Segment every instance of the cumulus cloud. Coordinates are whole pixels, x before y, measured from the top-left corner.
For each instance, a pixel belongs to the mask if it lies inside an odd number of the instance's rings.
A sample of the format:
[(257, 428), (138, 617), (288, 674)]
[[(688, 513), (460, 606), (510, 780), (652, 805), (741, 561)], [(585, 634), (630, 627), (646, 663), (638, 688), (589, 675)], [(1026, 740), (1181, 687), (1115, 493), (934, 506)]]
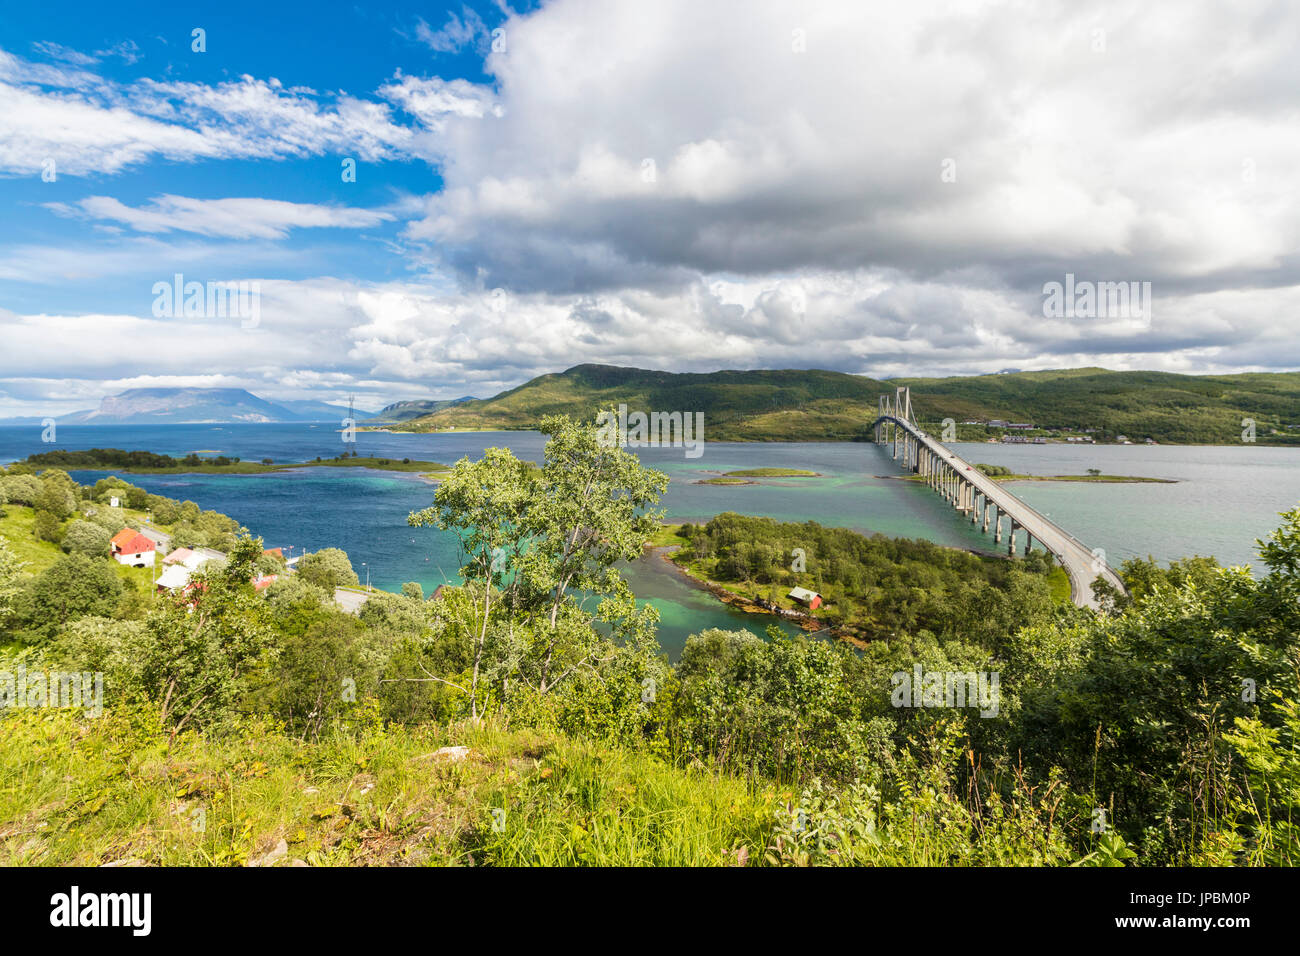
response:
[(489, 56), (501, 112), (494, 123), (447, 117), (443, 189), (409, 236), (446, 248), (445, 262), (488, 283), (526, 290), (620, 288), (631, 282), (678, 284), (696, 275), (890, 267), (920, 278), (973, 267), (1025, 290), (1066, 272), (1148, 280), (1172, 289), (1246, 281), (1293, 282), (1300, 218), (1285, 172), (1300, 160), (1295, 107), (1273, 93), (1300, 78), (1295, 40), (1300, 13), (1260, 0), (1226, 10), (1209, 4), (1185, 4), (1177, 15), (1138, 3), (1096, 2), (1018, 7), (1001, 15), (984, 3), (938, 2), (873, 6), (835, 2), (795, 8), (780, 0), (700, 5), (690, 0), (643, 4), (560, 0), (507, 22), (507, 50)]

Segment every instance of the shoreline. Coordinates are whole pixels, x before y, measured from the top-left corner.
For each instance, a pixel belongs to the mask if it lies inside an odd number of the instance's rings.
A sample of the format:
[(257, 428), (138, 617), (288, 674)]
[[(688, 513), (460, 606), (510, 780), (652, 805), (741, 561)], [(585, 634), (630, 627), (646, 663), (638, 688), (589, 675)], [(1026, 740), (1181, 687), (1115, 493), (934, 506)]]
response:
[(859, 649), (865, 649), (870, 642), (850, 629), (833, 626), (828, 622), (809, 613), (792, 609), (772, 608), (729, 590), (717, 582), (700, 580), (671, 559), (670, 555), (680, 547), (679, 545), (646, 545), (643, 549), (643, 556), (659, 559), (671, 567), (678, 577), (697, 590), (707, 591), (721, 603), (747, 614), (763, 615), (782, 618), (794, 623), (806, 632), (813, 633), (828, 631), (831, 637), (845, 642)]

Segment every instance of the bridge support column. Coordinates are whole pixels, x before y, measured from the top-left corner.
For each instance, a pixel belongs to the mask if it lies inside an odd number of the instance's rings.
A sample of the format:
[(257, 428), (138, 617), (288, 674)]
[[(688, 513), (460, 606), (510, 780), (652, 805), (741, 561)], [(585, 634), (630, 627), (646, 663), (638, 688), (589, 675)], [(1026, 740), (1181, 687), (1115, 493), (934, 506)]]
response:
[(989, 512), (991, 505), (986, 495), (985, 497), (984, 495), (982, 509), (983, 513), (982, 520), (982, 533), (988, 534), (989, 526)]
[(1002, 532), (1002, 513), (998, 505), (993, 505), (994, 517), (994, 543), (997, 544), (1001, 542)]
[(1008, 556), (1014, 556), (1016, 549), (1016, 539), (1018, 526), (1013, 517), (1010, 521), (1009, 543), (1008, 550)]
[(1024, 553), (1027, 557), (1031, 552), (1032, 545), (1033, 541), (1032, 534), (1026, 530), (1026, 541), (1024, 551)]
[(970, 515), (971, 524), (978, 524), (980, 508), (978, 502), (981, 493), (972, 487)]

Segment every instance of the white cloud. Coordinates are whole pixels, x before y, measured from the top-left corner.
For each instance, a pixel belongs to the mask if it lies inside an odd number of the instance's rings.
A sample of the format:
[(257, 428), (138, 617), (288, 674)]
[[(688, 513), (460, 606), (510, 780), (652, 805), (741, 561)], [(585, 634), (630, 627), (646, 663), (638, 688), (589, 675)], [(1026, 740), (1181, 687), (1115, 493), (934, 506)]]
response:
[(300, 88), (286, 89), (277, 79), (261, 80), (248, 76), (214, 85), (144, 79), (128, 85), (116, 84), (89, 72), (26, 62), (0, 50), (0, 114), (6, 118), (0, 129), (0, 174), (27, 175), (41, 172), (43, 162), (53, 159), (59, 173), (78, 176), (119, 172), (153, 159), (192, 161), (211, 159), (279, 159), (337, 153), (369, 162), (409, 157), (417, 131), (393, 121), (389, 104), (340, 94), (321, 96)]
[(447, 21), (440, 29), (434, 30), (422, 18), (417, 21), (416, 32), (417, 38), (435, 52), (446, 53), (457, 52), (469, 46), (479, 43), (488, 36), (488, 29), (479, 15), (469, 7), (463, 5), (460, 15), (453, 11), (449, 12)]
[(277, 239), (286, 237), (292, 228), (364, 228), (395, 219), (393, 214), (383, 211), (255, 198), (234, 198), (207, 200), (164, 194), (153, 199), (145, 206), (131, 207), (112, 197), (91, 195), (72, 204), (52, 203), (46, 206), (62, 215), (124, 223), (138, 232), (155, 233), (182, 231), (217, 237)]

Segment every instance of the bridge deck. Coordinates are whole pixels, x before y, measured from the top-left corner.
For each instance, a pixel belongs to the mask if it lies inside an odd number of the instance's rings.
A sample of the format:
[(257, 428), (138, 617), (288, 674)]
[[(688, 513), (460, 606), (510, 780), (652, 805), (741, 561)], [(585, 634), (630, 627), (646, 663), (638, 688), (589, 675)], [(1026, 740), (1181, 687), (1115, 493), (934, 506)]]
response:
[(909, 422), (893, 416), (882, 416), (877, 422), (891, 422), (902, 428), (936, 457), (945, 462), (958, 473), (959, 477), (971, 485), (1058, 559), (1070, 579), (1072, 600), (1075, 604), (1096, 609), (1098, 605), (1091, 588), (1092, 582), (1100, 576), (1123, 593), (1124, 589), (1120, 577), (1080, 541), (959, 456)]

